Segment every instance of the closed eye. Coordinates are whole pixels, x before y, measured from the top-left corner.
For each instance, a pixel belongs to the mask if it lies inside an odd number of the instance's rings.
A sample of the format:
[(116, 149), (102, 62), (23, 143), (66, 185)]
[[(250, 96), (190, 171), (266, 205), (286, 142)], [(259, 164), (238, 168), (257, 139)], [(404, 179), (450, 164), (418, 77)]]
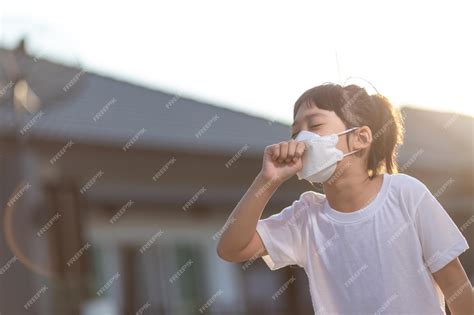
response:
[[(324, 124), (317, 124), (310, 126), (310, 128), (308, 129), (314, 130), (312, 129), (317, 129), (319, 127), (323, 125)], [(296, 139), (294, 138), (298, 135), (299, 131), (291, 135), (291, 139)]]
[[(308, 128), (310, 129), (314, 129), (319, 128), (317, 127), (324, 125), (322, 124), (315, 124), (317, 125), (313, 125)], [(291, 139), (295, 139), (299, 132), (299, 131), (291, 135)]]
[(323, 124), (317, 124), (310, 126), (310, 129), (314, 129), (322, 125)]

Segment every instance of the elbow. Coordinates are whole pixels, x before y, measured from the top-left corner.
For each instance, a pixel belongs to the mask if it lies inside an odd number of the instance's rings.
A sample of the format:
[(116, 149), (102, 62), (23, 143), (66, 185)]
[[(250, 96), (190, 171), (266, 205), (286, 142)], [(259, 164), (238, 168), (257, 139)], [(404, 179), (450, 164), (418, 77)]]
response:
[(234, 256), (230, 254), (219, 244), (216, 249), (217, 256), (223, 260), (227, 262), (237, 262), (237, 261)]
[(226, 254), (218, 247), (217, 248), (216, 253), (217, 251), (217, 256), (223, 260), (228, 262), (232, 262)]

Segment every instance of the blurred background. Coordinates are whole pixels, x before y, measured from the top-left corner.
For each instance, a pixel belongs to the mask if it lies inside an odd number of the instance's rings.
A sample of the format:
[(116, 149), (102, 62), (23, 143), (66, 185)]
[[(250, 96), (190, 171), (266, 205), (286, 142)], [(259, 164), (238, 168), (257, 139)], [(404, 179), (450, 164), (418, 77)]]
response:
[[(301, 268), (289, 267), (271, 272), (261, 259), (234, 265), (218, 259), (215, 249), (225, 221), (260, 169), (264, 146), (289, 138), (294, 100), (306, 89), (327, 82), (359, 84), (373, 90), (367, 80), (402, 110), (406, 128), (405, 141), (399, 156), (400, 171), (421, 179), (444, 206), (469, 242), (470, 249), (459, 257), (472, 282), (474, 278), (473, 98), (472, 94), (473, 48), (467, 40), (474, 25), (468, 14), (468, 2), (421, 3), (339, 2), (247, 2), (187, 1), (126, 3), (86, 1), (79, 2), (3, 0), (0, 10), (0, 315), (44, 314), (99, 315), (159, 314), (313, 314), (306, 275)], [(294, 178), (283, 185), (268, 204), (263, 217), (280, 211), (311, 186)], [(290, 279), (295, 279), (277, 299), (271, 298)]]

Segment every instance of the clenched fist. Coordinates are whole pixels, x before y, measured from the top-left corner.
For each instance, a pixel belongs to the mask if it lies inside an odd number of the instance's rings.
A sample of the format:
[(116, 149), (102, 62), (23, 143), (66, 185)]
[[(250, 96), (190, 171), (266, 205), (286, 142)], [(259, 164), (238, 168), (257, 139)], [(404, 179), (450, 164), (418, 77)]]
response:
[(267, 146), (264, 151), (263, 162), (261, 173), (264, 178), (268, 180), (274, 180), (282, 182), (286, 181), (302, 169), (302, 157), (305, 151), (306, 147), (304, 142), (291, 139), (292, 140), (280, 142), (280, 143)]

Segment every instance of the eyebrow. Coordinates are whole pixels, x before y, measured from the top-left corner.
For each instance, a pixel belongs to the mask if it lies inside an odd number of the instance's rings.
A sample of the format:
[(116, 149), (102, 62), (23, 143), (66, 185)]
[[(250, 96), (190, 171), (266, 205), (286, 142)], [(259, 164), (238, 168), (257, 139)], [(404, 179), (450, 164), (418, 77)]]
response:
[[(325, 116), (325, 114), (323, 113), (314, 113), (309, 115), (308, 115), (303, 118), (302, 120), (311, 118), (317, 116)], [(299, 121), (294, 121), (292, 125), (290, 126), (294, 127), (298, 122)]]

